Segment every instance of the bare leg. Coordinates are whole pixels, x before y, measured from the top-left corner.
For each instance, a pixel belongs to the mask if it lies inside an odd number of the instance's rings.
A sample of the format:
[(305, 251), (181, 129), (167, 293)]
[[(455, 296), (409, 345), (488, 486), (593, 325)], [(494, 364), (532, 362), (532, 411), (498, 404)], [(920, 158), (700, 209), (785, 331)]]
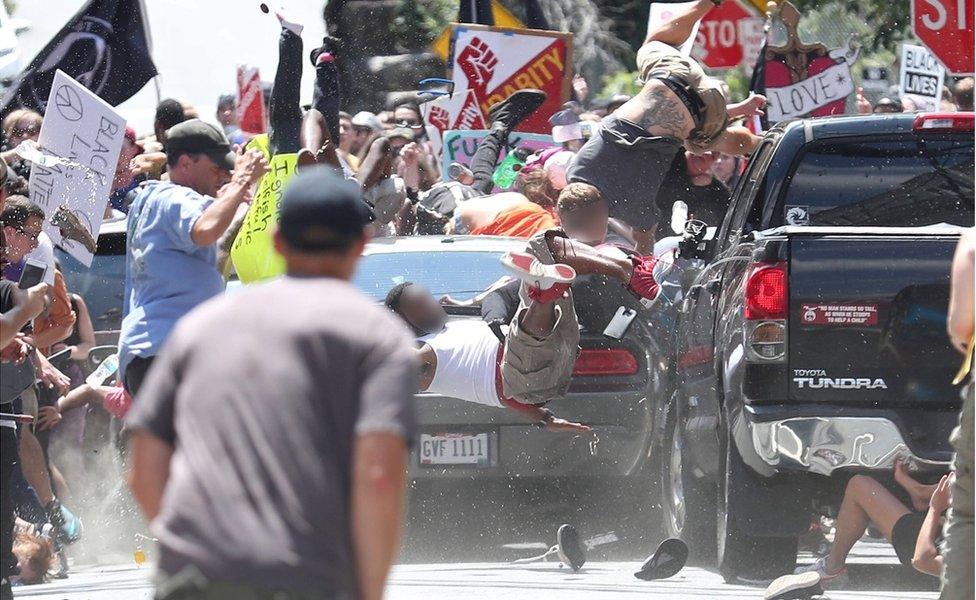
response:
[(519, 325), (522, 330), (538, 339), (542, 339), (548, 337), (552, 332), (555, 327), (557, 320), (557, 315), (554, 302), (541, 303), (539, 302), (530, 302), (524, 311), (520, 316)]
[(35, 491), (43, 505), (47, 506), (55, 497), (52, 488), (51, 479), (40, 443), (31, 431), (26, 427), (22, 429), (20, 443), (20, 455), (24, 477)]
[(677, 48), (690, 37), (696, 23), (704, 17), (716, 5), (710, 0), (700, 0), (694, 6), (681, 8), (669, 21), (654, 28), (649, 28), (644, 43), (646, 44), (652, 41), (659, 41)]
[(311, 161), (304, 152), (299, 155), (299, 166), (307, 166), (311, 163), (328, 164), (337, 168), (341, 168), (335, 145), (332, 140), (325, 118), (321, 112), (312, 107), (303, 117), (301, 132), (301, 143), (303, 150), (308, 150), (315, 157)]
[(552, 237), (549, 241), (549, 247), (556, 262), (568, 265), (574, 268), (578, 275), (596, 274), (603, 275), (618, 280), (625, 285), (629, 283), (633, 272), (633, 263), (628, 259), (606, 256), (587, 244), (561, 237)]
[(826, 569), (830, 572), (836, 572), (844, 567), (848, 555), (852, 547), (863, 535), (869, 522), (873, 522), (889, 541), (895, 522), (910, 511), (895, 496), (873, 478), (862, 475), (855, 475), (848, 483), (836, 523), (836, 534), (830, 553), (825, 562)]
[(360, 167), (356, 177), (363, 189), (367, 189), (384, 177), (392, 174), (392, 169), (393, 157), (389, 141), (385, 138), (380, 137), (374, 140)]

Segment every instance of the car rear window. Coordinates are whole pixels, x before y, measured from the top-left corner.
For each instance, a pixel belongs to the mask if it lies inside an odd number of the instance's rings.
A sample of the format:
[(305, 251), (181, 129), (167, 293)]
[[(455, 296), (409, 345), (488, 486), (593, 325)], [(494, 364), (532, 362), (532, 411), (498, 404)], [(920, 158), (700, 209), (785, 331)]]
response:
[(781, 205), (783, 222), (789, 225), (856, 226), (922, 226), (943, 223), (971, 227), (974, 222), (974, 146), (972, 134), (934, 137), (904, 136), (893, 138), (841, 140), (833, 139), (813, 143), (802, 153)]
[(428, 252), (408, 252), (373, 254), (364, 257), (359, 264), (353, 283), (369, 296), (379, 301), (383, 300), (390, 289), (399, 283), (407, 281), (423, 285), (437, 298), (448, 295), (460, 300), (469, 298), (483, 291), (493, 283), (505, 275), (499, 260), (502, 253), (470, 251), (455, 252), (440, 250)]

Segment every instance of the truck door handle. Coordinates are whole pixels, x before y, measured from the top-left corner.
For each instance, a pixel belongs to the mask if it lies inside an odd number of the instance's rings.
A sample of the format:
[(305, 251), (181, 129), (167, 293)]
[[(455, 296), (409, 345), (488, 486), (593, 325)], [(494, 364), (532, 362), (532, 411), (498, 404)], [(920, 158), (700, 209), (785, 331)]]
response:
[(697, 299), (703, 289), (711, 295), (715, 295), (719, 291), (721, 284), (721, 280), (715, 279), (702, 284), (698, 284), (691, 287), (688, 294), (693, 298)]

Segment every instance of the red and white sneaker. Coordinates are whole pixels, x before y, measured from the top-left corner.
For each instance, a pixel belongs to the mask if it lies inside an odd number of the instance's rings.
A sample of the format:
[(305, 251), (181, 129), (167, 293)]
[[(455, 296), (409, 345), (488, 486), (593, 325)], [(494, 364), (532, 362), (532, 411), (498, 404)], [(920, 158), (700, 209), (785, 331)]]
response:
[(538, 302), (550, 302), (560, 298), (564, 295), (569, 286), (576, 279), (576, 271), (568, 265), (560, 264), (547, 265), (542, 263), (530, 254), (522, 252), (509, 252), (502, 257), (501, 261), (506, 270), (525, 284), (530, 298)]

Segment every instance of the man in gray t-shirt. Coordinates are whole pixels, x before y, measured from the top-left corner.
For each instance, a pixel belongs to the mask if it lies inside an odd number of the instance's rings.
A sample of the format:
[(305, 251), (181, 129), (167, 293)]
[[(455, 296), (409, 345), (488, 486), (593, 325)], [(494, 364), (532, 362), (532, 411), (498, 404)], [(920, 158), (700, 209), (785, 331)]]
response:
[(411, 405), (420, 372), (408, 331), (394, 316), (347, 283), (363, 248), (369, 212), (356, 187), (323, 170), (297, 175), (283, 196), (276, 246), (286, 259), (289, 276), (211, 301), (190, 313), (179, 324), (152, 369), (127, 421), (134, 433), (131, 486), (160, 543), (158, 598), (209, 598), (379, 598), (398, 544), (408, 444), (415, 427)]

